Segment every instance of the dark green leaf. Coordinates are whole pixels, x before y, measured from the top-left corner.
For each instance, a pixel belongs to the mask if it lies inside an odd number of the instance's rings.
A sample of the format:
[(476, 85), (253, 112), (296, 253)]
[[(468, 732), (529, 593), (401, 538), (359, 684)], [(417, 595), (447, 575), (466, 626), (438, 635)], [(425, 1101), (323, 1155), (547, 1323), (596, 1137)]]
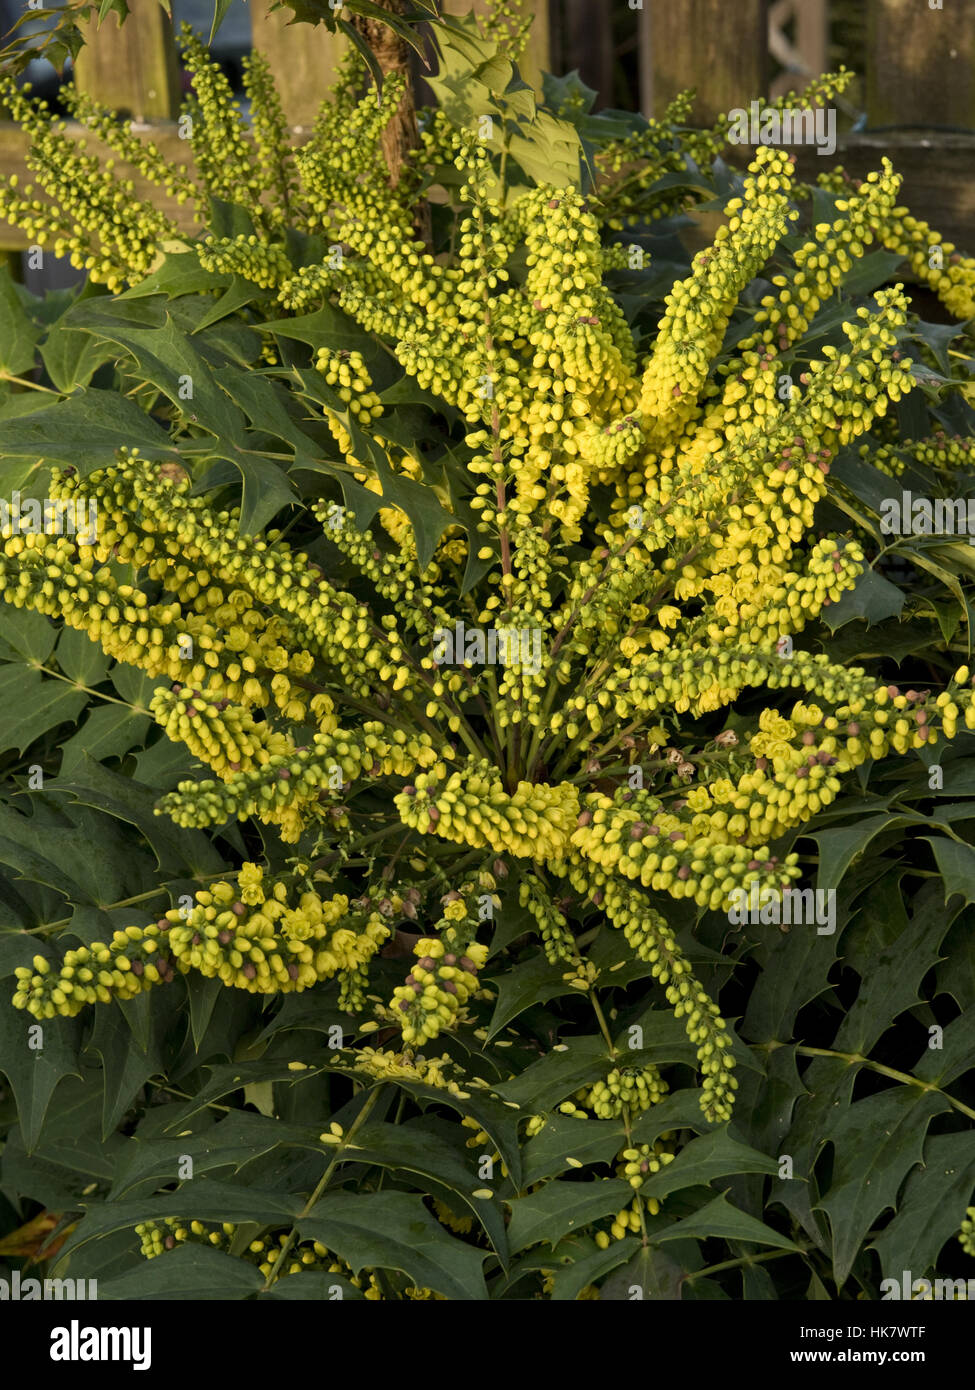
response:
[(81, 1077), (76, 1053), (79, 1030), (77, 1020), (55, 1019), (40, 1023), (26, 1012), (13, 1008), (9, 986), (0, 989), (0, 1069), (7, 1078), (13, 1092), (25, 1149), (29, 1153), (37, 1146), (52, 1097), (60, 1082), (69, 1076)]
[(593, 1221), (630, 1205), (634, 1191), (626, 1180), (618, 1179), (578, 1181), (554, 1179), (535, 1192), (507, 1200), (511, 1211), (508, 1237), (512, 1254), (543, 1241), (553, 1246), (568, 1233), (585, 1228)]
[(903, 1189), (896, 1214), (871, 1247), (879, 1256), (884, 1277), (900, 1278), (905, 1268), (920, 1278), (933, 1269), (944, 1244), (955, 1237), (971, 1199), (975, 1177), (975, 1146), (970, 1129), (960, 1133), (929, 1137), (924, 1146), (922, 1164), (911, 1173)]
[(816, 1205), (829, 1216), (832, 1235), (833, 1272), (838, 1288), (845, 1283), (867, 1232), (885, 1210), (895, 1207), (898, 1191), (909, 1170), (921, 1161), (927, 1127), (933, 1117), (949, 1108), (946, 1098), (935, 1093), (919, 1091), (912, 1087), (898, 1086), (852, 1104), (835, 1117), (825, 1137), (836, 1147), (831, 1186)]
[(61, 631), (57, 643), (56, 660), (61, 671), (73, 681), (91, 687), (99, 685), (107, 675), (111, 662), (97, 643), (92, 641), (85, 630), (65, 627)]
[(482, 1301), (488, 1298), (482, 1270), (485, 1252), (476, 1250), (449, 1234), (427, 1210), (420, 1196), (389, 1192), (355, 1194), (327, 1192), (314, 1208), (312, 1214), (298, 1222), (302, 1239), (319, 1240), (348, 1263), (356, 1274), (365, 1267), (398, 1270), (410, 1277), (418, 1287), (428, 1287), (455, 1301)]
[(104, 1300), (188, 1300), (201, 1301), (246, 1299), (256, 1293), (264, 1284), (264, 1277), (255, 1265), (201, 1244), (186, 1244), (180, 1248), (157, 1257), (114, 1279), (98, 1282), (98, 1297)]
[(866, 569), (857, 579), (852, 590), (845, 591), (840, 600), (822, 611), (823, 620), (832, 632), (836, 632), (841, 626), (855, 618), (863, 618), (869, 626), (901, 613), (906, 597), (901, 590), (871, 569)]
[(110, 704), (92, 710), (76, 733), (62, 745), (62, 758), (59, 776), (71, 777), (81, 770), (86, 755), (99, 761), (112, 757), (121, 756), (134, 747), (142, 745), (151, 723), (150, 716), (134, 714), (130, 709)]
[(716, 1177), (747, 1173), (778, 1174), (778, 1164), (775, 1160), (738, 1141), (724, 1129), (711, 1132), (693, 1139), (681, 1149), (675, 1160), (660, 1171), (647, 1177), (640, 1191), (643, 1196), (661, 1199), (672, 1193), (686, 1187), (709, 1184)]
[(786, 1237), (732, 1205), (723, 1193), (691, 1216), (680, 1220), (653, 1235), (654, 1242), (667, 1242), (692, 1236), (698, 1239), (709, 1239), (719, 1237), (729, 1240), (740, 1240), (798, 1252), (800, 1248)]
[(21, 376), (35, 365), (35, 347), (40, 331), (26, 313), (17, 295), (11, 276), (9, 267), (5, 262), (0, 269), (0, 375)]
[(63, 682), (44, 678), (39, 671), (12, 664), (0, 669), (0, 750), (16, 748), (21, 754), (41, 735), (65, 722), (74, 722), (87, 704), (90, 696)]
[(165, 432), (130, 399), (116, 392), (89, 387), (79, 390), (65, 400), (26, 416), (0, 422), (0, 456), (24, 456), (34, 460), (43, 457), (48, 464), (77, 468), (82, 474), (113, 464), (119, 447), (138, 448), (144, 456), (162, 455), (178, 460), (178, 452)]

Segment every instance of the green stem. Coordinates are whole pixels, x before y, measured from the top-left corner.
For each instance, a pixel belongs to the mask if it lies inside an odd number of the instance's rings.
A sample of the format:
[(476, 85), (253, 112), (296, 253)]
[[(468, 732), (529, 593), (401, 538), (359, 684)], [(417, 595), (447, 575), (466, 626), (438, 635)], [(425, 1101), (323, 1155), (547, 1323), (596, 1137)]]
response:
[(343, 1136), (321, 1178), (293, 1225), (286, 1241), (279, 1253), (261, 1291), (266, 1292), (277, 1279), (285, 1266), (286, 1261), (297, 1240), (298, 1225), (310, 1213), (322, 1196), (337, 1166), (342, 1159), (343, 1151), (347, 1148), (374, 1108), (386, 1085), (381, 1084), (374, 1087), (352, 1125)]
[(147, 709), (124, 700), (103, 693), (71, 678), (44, 665), (30, 663), (32, 668), (56, 679), (62, 680), (74, 688), (85, 692), (102, 700), (122, 706), (131, 710), (135, 713), (151, 717), (151, 712)]
[[(926, 1092), (941, 1094), (949, 1104), (970, 1119), (975, 1120), (975, 1110), (955, 1098), (933, 1083), (923, 1081), (918, 1078), (875, 1061), (858, 1053), (846, 1053), (833, 1050), (806, 1046), (797, 1046), (795, 1050), (798, 1055), (814, 1057), (830, 1057), (842, 1060), (849, 1064), (859, 1064), (879, 1074), (903, 1084), (912, 1086)], [(787, 1044), (777, 1042), (759, 1045), (759, 1050), (772, 1051)]]
[(691, 1282), (717, 1273), (747, 1265), (751, 1265), (806, 1252), (817, 1247), (813, 1241), (800, 1243), (799, 1250), (778, 1250), (740, 1257), (719, 1263), (685, 1275), (684, 1282)]

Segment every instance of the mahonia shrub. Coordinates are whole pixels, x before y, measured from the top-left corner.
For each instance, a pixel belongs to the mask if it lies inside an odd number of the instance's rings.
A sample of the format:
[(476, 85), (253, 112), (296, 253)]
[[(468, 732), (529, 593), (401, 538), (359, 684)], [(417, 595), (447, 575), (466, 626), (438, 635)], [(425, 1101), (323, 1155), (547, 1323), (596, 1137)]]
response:
[[(18, 1109), (3, 1146), (2, 1192), (78, 1222), (50, 1263), (130, 1296), (163, 1294), (192, 1271), (231, 1297), (275, 1297), (295, 1274), (310, 1298), (877, 1297), (881, 1277), (971, 1255), (970, 952), (967, 750), (975, 706), (967, 655), (966, 547), (946, 536), (889, 540), (878, 525), (883, 488), (971, 486), (970, 348), (975, 266), (903, 206), (890, 161), (859, 182), (834, 169), (804, 186), (787, 151), (764, 146), (738, 171), (724, 162), (730, 123), (693, 131), (683, 96), (660, 121), (596, 117), (578, 79), (549, 79), (537, 105), (513, 65), (524, 30), (500, 16), (483, 32), (471, 18), (439, 31), (441, 68), (409, 162), (391, 179), (380, 138), (403, 93), (394, 75), (378, 95), (347, 65), (304, 144), (292, 146), (266, 63), (248, 61), (249, 127), (203, 45), (183, 33), (193, 84), (185, 119), (194, 170), (174, 166), (86, 95), (70, 94), (71, 115), (194, 217), (180, 227), (9, 79), (2, 96), (31, 139), (33, 185), (0, 193), (2, 215), (88, 272), (85, 288), (36, 301), (9, 281), (0, 457), (12, 498), (0, 528), (2, 739), (10, 789), (1, 809), (5, 1071)], [(695, 204), (718, 200), (725, 218), (711, 245), (687, 258), (678, 234)], [(863, 1131), (885, 1134), (872, 1197), (858, 1189)], [(786, 893), (831, 900), (829, 920), (782, 917)], [(955, 323), (926, 324), (910, 304), (920, 280)], [(830, 101), (849, 79), (843, 71), (784, 101)], [(415, 208), (431, 192), (431, 242), (417, 240)], [(916, 1215), (940, 1207), (919, 1249)], [(740, 1250), (775, 1253), (775, 1276)]]

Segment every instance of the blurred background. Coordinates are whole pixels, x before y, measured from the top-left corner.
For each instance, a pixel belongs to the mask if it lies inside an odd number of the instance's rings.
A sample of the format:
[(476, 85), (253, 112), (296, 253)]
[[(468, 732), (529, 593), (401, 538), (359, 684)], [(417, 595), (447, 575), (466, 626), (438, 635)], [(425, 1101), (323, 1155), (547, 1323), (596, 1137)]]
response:
[[(511, 7), (534, 14), (533, 31), (521, 70), (537, 87), (543, 70), (563, 74), (573, 70), (597, 93), (594, 106), (657, 114), (676, 93), (692, 85), (699, 91), (694, 116), (703, 123), (760, 95), (779, 96), (844, 63), (858, 78), (836, 105), (842, 145), (837, 158), (855, 177), (878, 165), (881, 153), (889, 153), (905, 179), (905, 201), (947, 236), (971, 251), (975, 236), (975, 0), (943, 0), (943, 8), (930, 8), (933, 0), (673, 0), (510, 0)], [(60, 76), (47, 60), (32, 61), (23, 78), (56, 107), (62, 83), (75, 82), (129, 116), (163, 148), (172, 136), (179, 100), (188, 83), (165, 14), (155, 0), (129, 0), (133, 12), (120, 30), (112, 14), (91, 36), (75, 67), (69, 60)], [(245, 111), (241, 61), (254, 42), (268, 55), (297, 138), (311, 120), (345, 40), (304, 24), (286, 25), (290, 10), (270, 17), (265, 0), (232, 0), (212, 45)], [(15, 274), (34, 291), (76, 283), (83, 274), (45, 254), (43, 268), (32, 269), (20, 253), (24, 238), (0, 221), (0, 254), (6, 253)], [(172, 0), (174, 28), (185, 20), (205, 39), (209, 37), (214, 0)], [(22, 169), (23, 147), (10, 123), (0, 121), (0, 178)], [(0, 42), (23, 11), (23, 0), (0, 0)], [(800, 171), (817, 172), (814, 151), (799, 151)], [(471, 0), (443, 0), (446, 11), (467, 13)], [(24, 34), (55, 22), (37, 18), (17, 30)]]

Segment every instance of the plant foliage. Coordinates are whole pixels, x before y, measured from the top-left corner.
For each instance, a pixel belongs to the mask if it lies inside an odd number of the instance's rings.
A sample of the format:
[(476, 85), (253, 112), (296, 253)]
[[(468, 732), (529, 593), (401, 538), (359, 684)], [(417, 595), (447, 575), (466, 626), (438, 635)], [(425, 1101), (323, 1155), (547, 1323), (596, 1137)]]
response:
[[(964, 828), (974, 817), (970, 548), (947, 534), (891, 536), (881, 523), (892, 486), (929, 496), (970, 487), (973, 262), (902, 207), (890, 162), (857, 186), (836, 169), (804, 187), (784, 151), (763, 147), (743, 172), (723, 162), (729, 125), (690, 130), (684, 97), (658, 122), (592, 108), (578, 77), (547, 78), (542, 100), (519, 78), (516, 45), (466, 19), (437, 29), (441, 61), (416, 152), (391, 187), (379, 141), (402, 90), (391, 76), (378, 97), (348, 68), (301, 148), (291, 148), (266, 65), (249, 63), (250, 128), (201, 44), (186, 33), (194, 175), (170, 165), (85, 96), (72, 112), (142, 173), (195, 209), (195, 232), (179, 230), (9, 81), (3, 96), (31, 137), (36, 187), (3, 191), (2, 214), (90, 271), (85, 288), (37, 298), (4, 281), (0, 464), (9, 504), (0, 547), (0, 745), (8, 779), (0, 808), (3, 1142), (0, 1190), (9, 1228), (55, 1214), (51, 1272), (98, 1279), (101, 1297), (560, 1299), (877, 1297), (883, 1278), (962, 1270), (971, 1253), (975, 859)], [(725, 213), (714, 243), (689, 258), (680, 235), (699, 204)], [(895, 272), (927, 283), (953, 322), (922, 322)], [(779, 925), (786, 891), (834, 903), (830, 916)], [(433, 243), (415, 240), (412, 211), (430, 198)], [(807, 97), (827, 100), (849, 77), (839, 73)]]

